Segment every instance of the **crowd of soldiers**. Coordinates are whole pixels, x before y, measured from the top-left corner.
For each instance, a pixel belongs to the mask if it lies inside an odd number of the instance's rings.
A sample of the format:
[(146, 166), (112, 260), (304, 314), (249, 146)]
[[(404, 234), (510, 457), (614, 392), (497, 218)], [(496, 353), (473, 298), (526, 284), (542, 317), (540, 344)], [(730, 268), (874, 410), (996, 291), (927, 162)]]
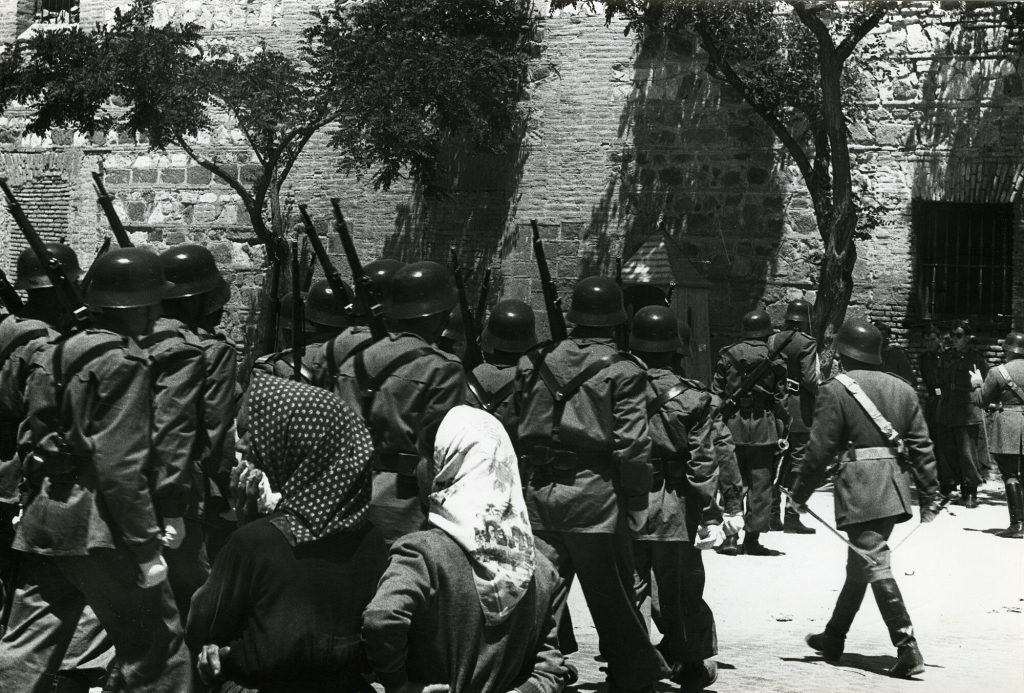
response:
[[(670, 679), (684, 690), (702, 690), (717, 680), (715, 620), (704, 598), (703, 548), (727, 555), (774, 555), (760, 540), (766, 531), (814, 532), (799, 519), (811, 494), (830, 473), (836, 480), (836, 521), (851, 538), (847, 577), (828, 627), (807, 642), (832, 662), (841, 656), (846, 633), (870, 583), (899, 656), (890, 674), (904, 678), (923, 672), (923, 660), (890, 568), (886, 541), (894, 525), (912, 517), (907, 475), (913, 473), (924, 522), (934, 518), (952, 477), (937, 476), (925, 415), (912, 385), (883, 372), (882, 334), (868, 322), (850, 319), (836, 337), (842, 375), (822, 383), (807, 302), (792, 301), (779, 331), (762, 309), (743, 316), (742, 340), (722, 350), (710, 384), (686, 378), (681, 365), (686, 333), (668, 305), (629, 306), (615, 280), (591, 276), (576, 283), (565, 319), (573, 328), (559, 335), (560, 306), (547, 302), (553, 340), (538, 341), (534, 310), (520, 299), (497, 300), (479, 336), (467, 323), (454, 330), (452, 315), (463, 315), (451, 272), (441, 264), (380, 259), (365, 266), (367, 288), (383, 312), (336, 282), (320, 281), (282, 300), (281, 341), (305, 346), (264, 355), (249, 374), (240, 374), (238, 348), (217, 331), (230, 291), (208, 249), (188, 243), (157, 254), (142, 248), (111, 249), (85, 273), (67, 245), (47, 244), (48, 252), (83, 289), (91, 326), (76, 331), (41, 258), (29, 250), (19, 257), (16, 287), (28, 293), (24, 307), (0, 322), (0, 437), (4, 604), (0, 680), (2, 690), (186, 690), (213, 682), (209, 662), (184, 644), (192, 598), (210, 575), (210, 561), (231, 534), (243, 506), (271, 511), (275, 490), (245, 455), (254, 422), (239, 414), (247, 395), (241, 384), (268, 377), (295, 379), (333, 394), (365, 423), (373, 444), (370, 519), (389, 544), (425, 528), (434, 440), (445, 414), (466, 403), (499, 419), (514, 446), (537, 551), (549, 559), (560, 579), (551, 602), (562, 656), (577, 649), (566, 599), (575, 576), (591, 609), (612, 691), (651, 691), (658, 680)], [(1007, 480), (1011, 518), (1020, 532), (1020, 416), (1024, 336), (1006, 339), (1008, 363), (966, 387), (968, 396), (1000, 403), (1004, 432), (991, 447)], [(662, 641), (653, 645), (639, 605), (649, 597)], [(979, 483), (965, 464), (957, 478), (968, 502)], [(486, 360), (466, 369), (464, 356), (477, 344)], [(973, 433), (949, 428), (963, 451)], [(961, 382), (932, 386), (928, 389), (960, 392)], [(553, 691), (576, 679), (569, 666)]]

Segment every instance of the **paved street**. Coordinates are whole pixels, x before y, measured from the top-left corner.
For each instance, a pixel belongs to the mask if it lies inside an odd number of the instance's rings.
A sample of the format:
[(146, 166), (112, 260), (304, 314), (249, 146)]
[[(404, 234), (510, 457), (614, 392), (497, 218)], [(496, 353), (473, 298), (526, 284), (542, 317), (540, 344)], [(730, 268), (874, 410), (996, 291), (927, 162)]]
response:
[[(762, 536), (763, 544), (786, 553), (777, 557), (727, 557), (706, 551), (707, 599), (715, 613), (718, 627), (720, 676), (712, 691), (776, 691), (790, 693), (858, 692), (862, 691), (936, 693), (1010, 693), (1024, 690), (1024, 541), (1002, 539), (992, 534), (1006, 526), (1008, 520), (1001, 482), (989, 482), (978, 492), (980, 507), (971, 511), (953, 504), (933, 523), (922, 528), (894, 554), (894, 573), (903, 593), (928, 667), (918, 681), (897, 681), (883, 675), (895, 660), (895, 653), (870, 591), (848, 637), (846, 653), (838, 667), (826, 663), (803, 643), (804, 634), (823, 630), (844, 576), (845, 546), (825, 529), (808, 536), (772, 533)], [(597, 638), (577, 584), (571, 602), (581, 650), (569, 659), (582, 670), (576, 691), (606, 691), (597, 656)], [(820, 490), (811, 500), (810, 507), (831, 522), (833, 516), (832, 493)], [(897, 526), (890, 543), (893, 547), (918, 524), (916, 519)], [(665, 683), (658, 691), (675, 690)], [(808, 516), (805, 522), (817, 526)]]

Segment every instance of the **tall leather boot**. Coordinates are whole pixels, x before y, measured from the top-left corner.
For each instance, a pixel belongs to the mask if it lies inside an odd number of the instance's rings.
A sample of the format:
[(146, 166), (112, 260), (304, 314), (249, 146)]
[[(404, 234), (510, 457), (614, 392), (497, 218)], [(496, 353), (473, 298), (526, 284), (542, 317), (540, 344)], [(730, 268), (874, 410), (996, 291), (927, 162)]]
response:
[(847, 579), (840, 592), (832, 615), (823, 632), (816, 634), (810, 634), (805, 637), (806, 642), (811, 648), (820, 652), (825, 660), (833, 663), (838, 661), (843, 654), (846, 636), (859, 609), (867, 590), (867, 582)]
[(889, 676), (899, 678), (909, 678), (924, 671), (924, 661), (917, 644), (910, 618), (907, 612), (898, 586), (894, 579), (889, 578), (870, 583), (882, 617), (889, 631), (892, 644), (897, 647), (897, 662), (888, 672)]
[(784, 528), (783, 520), (780, 516), (781, 506), (781, 492), (777, 486), (772, 486), (772, 498), (770, 512), (770, 518), (769, 531), (782, 531)]
[(801, 534), (816, 534), (816, 529), (803, 524), (798, 513), (792, 508), (787, 506), (785, 513), (785, 518), (783, 524), (783, 530), (786, 533)]
[(997, 536), (1005, 538), (1024, 538), (1024, 488), (1019, 479), (1011, 478), (1005, 484), (1007, 503), (1010, 519), (1010, 524), (1005, 530), (998, 532)]

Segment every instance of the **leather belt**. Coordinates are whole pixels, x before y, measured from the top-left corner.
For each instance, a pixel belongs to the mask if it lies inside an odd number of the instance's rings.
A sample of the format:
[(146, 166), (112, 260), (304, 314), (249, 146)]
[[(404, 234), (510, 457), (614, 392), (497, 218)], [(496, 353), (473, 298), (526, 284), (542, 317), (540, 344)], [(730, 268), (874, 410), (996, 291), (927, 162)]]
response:
[(417, 467), (420, 461), (419, 455), (411, 453), (395, 452), (389, 452), (385, 453), (375, 453), (372, 466), (374, 471), (395, 473), (402, 476), (415, 476)]
[(650, 461), (652, 468), (652, 490), (658, 490), (666, 480), (677, 481), (685, 477), (685, 471), (684, 466), (687, 461), (679, 458), (651, 458)]
[(542, 467), (549, 466), (558, 471), (571, 471), (583, 467), (593, 467), (612, 462), (613, 458), (611, 453), (604, 451), (574, 450), (565, 448), (534, 445), (522, 456), (535, 467)]
[(861, 448), (848, 450), (847, 454), (850, 459), (855, 460), (890, 459), (896, 459), (896, 454), (890, 447), (879, 447)]

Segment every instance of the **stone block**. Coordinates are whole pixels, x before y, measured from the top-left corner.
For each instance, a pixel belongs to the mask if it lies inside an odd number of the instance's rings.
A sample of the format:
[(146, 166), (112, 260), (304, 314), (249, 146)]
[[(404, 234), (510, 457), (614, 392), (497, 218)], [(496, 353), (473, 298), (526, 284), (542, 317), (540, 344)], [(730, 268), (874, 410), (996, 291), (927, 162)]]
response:
[(152, 168), (144, 168), (140, 169), (136, 169), (132, 171), (132, 181), (134, 184), (147, 185), (155, 184), (157, 180), (157, 170)]
[(212, 179), (212, 175), (210, 171), (200, 166), (196, 165), (187, 167), (187, 181), (189, 185), (209, 185)]
[(117, 170), (105, 169), (103, 176), (105, 186), (108, 187), (108, 193), (109, 191), (109, 186), (116, 185), (127, 185), (130, 181), (130, 170)]
[(131, 201), (126, 206), (127, 215), (129, 220), (138, 222), (146, 220), (148, 215), (148, 206), (145, 202), (137, 201)]
[(161, 169), (159, 174), (160, 182), (167, 184), (183, 184), (185, 181), (185, 170), (183, 169), (167, 168), (169, 169)]

